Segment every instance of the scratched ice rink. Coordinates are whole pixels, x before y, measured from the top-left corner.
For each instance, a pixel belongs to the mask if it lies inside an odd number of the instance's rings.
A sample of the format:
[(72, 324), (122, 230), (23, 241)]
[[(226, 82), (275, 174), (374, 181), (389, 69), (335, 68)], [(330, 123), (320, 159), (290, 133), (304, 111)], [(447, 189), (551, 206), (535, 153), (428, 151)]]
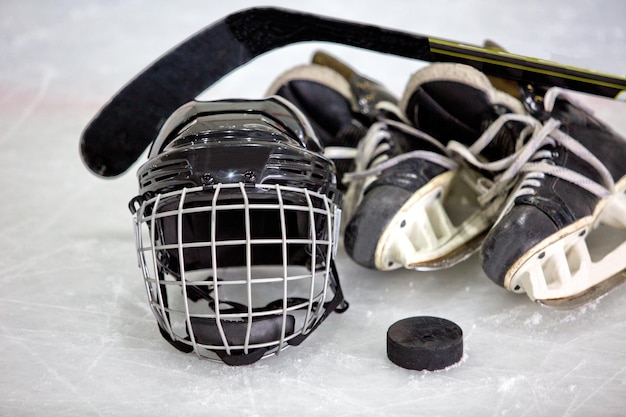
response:
[[(0, 342), (0, 416), (7, 416), (431, 416), (626, 416), (626, 285), (585, 306), (570, 310), (553, 310), (533, 304), (526, 296), (511, 294), (489, 282), (475, 257), (447, 271), (429, 273), (409, 271), (382, 273), (356, 267), (340, 248), (338, 263), (340, 278), (351, 308), (343, 315), (334, 314), (301, 345), (247, 367), (230, 367), (183, 354), (165, 342), (150, 311), (135, 253), (131, 217), (126, 204), (137, 193), (136, 166), (118, 179), (103, 180), (87, 172), (79, 158), (78, 143), (82, 129), (101, 106), (135, 74), (168, 49), (206, 25), (233, 11), (262, 3), (250, 1), (84, 1), (0, 1)], [(476, 45), (490, 37), (514, 52), (620, 74), (626, 74), (626, 2), (602, 0), (592, 2), (548, 1), (319, 1), (316, 5), (278, 0), (266, 3), (357, 20)], [(288, 67), (307, 62), (315, 49), (327, 49), (400, 95), (409, 76), (424, 63), (334, 45), (310, 44), (293, 46), (263, 56), (203, 94), (204, 98), (261, 97), (275, 76)], [(465, 353), (460, 364), (444, 371), (430, 373), (401, 370), (385, 358), (385, 333), (394, 321), (414, 315), (437, 315), (459, 323), (464, 332)], [(626, 106), (594, 100), (590, 103), (620, 131), (626, 133)], [(598, 247), (615, 237), (608, 233), (594, 236)]]

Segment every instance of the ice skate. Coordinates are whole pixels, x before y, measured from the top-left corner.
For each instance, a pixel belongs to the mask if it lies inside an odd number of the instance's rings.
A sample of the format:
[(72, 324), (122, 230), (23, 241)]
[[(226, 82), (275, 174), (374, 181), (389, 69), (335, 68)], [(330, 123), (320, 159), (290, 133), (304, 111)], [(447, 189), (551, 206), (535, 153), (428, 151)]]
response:
[(337, 168), (338, 186), (343, 192), (347, 189), (342, 181), (344, 173), (354, 171), (356, 147), (383, 108), (394, 110), (396, 98), (381, 85), (359, 74), (342, 62), (323, 51), (319, 51), (314, 54), (311, 64), (304, 64), (293, 68), (278, 76), (267, 91), (267, 96), (278, 95), (290, 101), (304, 113), (324, 148), (325, 155), (333, 160)]
[[(485, 183), (494, 179), (483, 172), (462, 165), (434, 163), (434, 159), (421, 156), (411, 162), (420, 167), (430, 167), (430, 172), (421, 171), (415, 166), (407, 169), (422, 175), (421, 182), (414, 182), (415, 188), (383, 188), (393, 171), (378, 178), (372, 183), (380, 186), (380, 193), (375, 198), (383, 200), (393, 192), (404, 194), (401, 205), (390, 208), (397, 213), (382, 231), (375, 253), (378, 267), (386, 269), (399, 265), (422, 270), (449, 267), (467, 258), (477, 251), (483, 238), (495, 219), (503, 200), (485, 202), (481, 201)], [(487, 127), (502, 115), (526, 113), (522, 103), (511, 96), (494, 88), (485, 75), (466, 65), (439, 63), (431, 65), (420, 70), (411, 77), (400, 105), (413, 125), (426, 134), (437, 139), (443, 146), (454, 140), (469, 146), (475, 143)], [(511, 120), (490, 131), (495, 140), (477, 156), (484, 160), (499, 159), (514, 152), (520, 140), (521, 130), (517, 121)], [(366, 213), (368, 220), (376, 218), (377, 212)], [(372, 195), (377, 189), (370, 185)]]
[(452, 190), (453, 179), (458, 165), (446, 155), (444, 146), (434, 138), (401, 122), (380, 118), (369, 130), (358, 146), (355, 171), (344, 176), (349, 183), (346, 200), (350, 215), (344, 234), (344, 245), (347, 251), (356, 262), (366, 267), (381, 270), (390, 270), (402, 267), (412, 269), (437, 269), (449, 266), (464, 258), (442, 246), (440, 242), (455, 238), (449, 235), (454, 228), (449, 220), (441, 203)]
[(509, 290), (526, 294), (539, 303), (556, 307), (570, 307), (580, 305), (605, 293), (626, 280), (626, 140), (601, 122), (565, 91), (553, 87), (544, 96), (527, 92), (527, 102), (532, 114), (544, 123), (527, 142), (515, 161), (507, 170), (511, 176), (518, 175), (519, 179), (500, 218), (485, 239), (481, 252), (483, 268), (491, 280)]
[(397, 227), (419, 227), (412, 218), (438, 214), (424, 207), (425, 202), (440, 198), (443, 193), (441, 184), (447, 183), (456, 164), (445, 155), (444, 147), (436, 140), (409, 126), (397, 104), (397, 99), (380, 84), (363, 76), (336, 59), (322, 52), (315, 55), (312, 64), (297, 67), (280, 76), (269, 90), (268, 94), (277, 94), (290, 100), (303, 110), (326, 147), (325, 154), (334, 159), (347, 157), (337, 165), (340, 173), (348, 187), (343, 206), (344, 218), (347, 224), (344, 231), (344, 247), (354, 261), (365, 267), (382, 270), (404, 267), (415, 267), (412, 246), (398, 241), (391, 250), (379, 242), (389, 242), (390, 225), (397, 223)]

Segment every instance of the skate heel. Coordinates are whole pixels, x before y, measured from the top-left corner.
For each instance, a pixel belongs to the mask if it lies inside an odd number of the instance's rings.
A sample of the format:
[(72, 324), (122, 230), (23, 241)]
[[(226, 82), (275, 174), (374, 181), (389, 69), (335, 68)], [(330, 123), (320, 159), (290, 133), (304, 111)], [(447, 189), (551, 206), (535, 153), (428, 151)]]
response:
[(626, 195), (623, 191), (625, 182), (618, 188), (623, 190), (609, 198), (597, 219), (598, 228), (592, 227), (592, 223), (588, 221), (586, 226), (581, 225), (582, 221), (562, 230), (561, 237), (538, 245), (541, 249), (535, 249), (530, 256), (511, 278), (509, 288), (516, 292), (526, 292), (530, 298), (542, 304), (553, 307), (568, 308), (579, 306), (599, 297), (626, 281)]

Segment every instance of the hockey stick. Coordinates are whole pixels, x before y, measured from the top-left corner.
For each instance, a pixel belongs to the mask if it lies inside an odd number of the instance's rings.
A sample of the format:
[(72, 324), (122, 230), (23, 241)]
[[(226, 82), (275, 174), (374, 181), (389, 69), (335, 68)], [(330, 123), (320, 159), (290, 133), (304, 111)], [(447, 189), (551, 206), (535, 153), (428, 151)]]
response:
[(97, 175), (109, 177), (120, 175), (131, 166), (156, 136), (164, 120), (181, 105), (193, 99), (224, 76), (262, 54), (293, 43), (308, 41), (331, 42), (429, 62), (448, 61), (472, 65), (487, 74), (521, 82), (547, 86), (556, 86), (608, 97), (615, 97), (626, 89), (626, 78), (603, 74), (503, 52), (375, 26), (276, 8), (251, 8), (229, 15), (202, 30), (172, 49), (140, 73), (112, 98), (91, 121), (82, 134), (80, 145), (81, 156), (87, 167)]

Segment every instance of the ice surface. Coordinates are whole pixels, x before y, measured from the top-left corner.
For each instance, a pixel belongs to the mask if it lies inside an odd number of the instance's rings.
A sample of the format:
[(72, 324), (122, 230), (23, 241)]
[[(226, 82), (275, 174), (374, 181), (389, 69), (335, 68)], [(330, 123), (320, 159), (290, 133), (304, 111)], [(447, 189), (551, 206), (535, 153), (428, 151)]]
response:
[[(626, 416), (626, 286), (577, 310), (549, 310), (494, 286), (484, 275), (475, 258), (444, 272), (422, 273), (403, 270), (384, 274), (356, 267), (340, 250), (338, 268), (351, 309), (343, 315), (333, 315), (302, 345), (248, 367), (234, 368), (202, 361), (173, 349), (161, 338), (147, 303), (135, 254), (128, 200), (136, 194), (135, 167), (120, 179), (102, 180), (88, 173), (79, 159), (78, 141), (81, 130), (107, 99), (137, 72), (176, 43), (227, 13), (260, 3), (249, 1), (214, 2), (183, 0), (177, 2), (40, 0), (25, 2), (0, 1), (0, 188), (3, 199), (0, 211), (0, 416), (182, 415), (227, 416), (339, 415), (344, 416)], [(299, 5), (286, 1), (268, 2), (474, 44), (490, 37), (517, 53), (626, 74), (626, 3), (621, 0), (585, 2), (531, 0), (522, 2), (462, 1), (417, 2), (401, 0), (346, 2), (320, 0), (315, 4)], [(331, 45), (311, 44), (290, 47), (258, 59), (205, 94), (207, 98), (260, 97), (279, 71), (308, 60), (314, 50), (322, 46), (400, 94), (409, 75), (423, 63)], [(395, 366), (385, 356), (385, 331), (394, 321), (413, 315), (437, 315), (457, 322), (464, 331), (465, 353), (461, 364), (439, 372), (411, 372)], [(626, 131), (625, 108), (596, 105), (622, 132)]]

